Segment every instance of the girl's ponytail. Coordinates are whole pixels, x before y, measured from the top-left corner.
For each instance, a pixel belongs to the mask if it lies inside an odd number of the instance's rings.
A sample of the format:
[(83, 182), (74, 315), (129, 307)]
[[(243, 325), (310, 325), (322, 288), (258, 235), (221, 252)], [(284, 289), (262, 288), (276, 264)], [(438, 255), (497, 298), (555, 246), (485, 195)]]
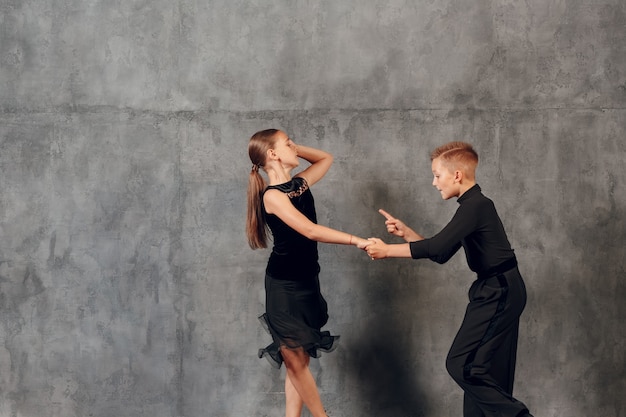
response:
[(261, 198), (262, 193), (266, 186), (263, 178), (259, 172), (259, 166), (254, 164), (249, 175), (249, 181), (247, 195), (247, 215), (246, 232), (249, 244), (252, 249), (267, 248), (267, 229), (262, 210)]
[(249, 157), (253, 165), (249, 177), (249, 181), (247, 195), (247, 212), (246, 233), (249, 245), (252, 249), (267, 248), (267, 225), (264, 217), (261, 198), (262, 194), (266, 187), (265, 181), (258, 170), (265, 165), (268, 150), (275, 146), (276, 138), (276, 134), (280, 131), (275, 129), (267, 129), (256, 133), (251, 137), (248, 148)]

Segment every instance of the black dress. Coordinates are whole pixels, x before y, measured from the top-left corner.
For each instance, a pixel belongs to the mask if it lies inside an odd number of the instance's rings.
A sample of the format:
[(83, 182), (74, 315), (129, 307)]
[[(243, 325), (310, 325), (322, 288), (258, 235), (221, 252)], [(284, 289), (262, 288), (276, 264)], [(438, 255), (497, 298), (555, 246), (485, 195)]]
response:
[[(291, 228), (274, 215), (266, 213), (264, 208), (266, 221), (272, 233), (274, 246), (266, 270), (265, 282), (266, 298), (266, 313), (259, 317), (263, 326), (271, 334), (273, 341), (268, 347), (259, 350), (259, 358), (266, 357), (273, 366), (280, 368), (283, 361), (279, 346), (291, 348), (302, 348), (312, 357), (319, 357), (319, 351), (331, 352), (340, 338), (320, 329), (328, 322), (327, 304), (320, 291), (318, 274), (320, 270), (318, 262), (317, 242), (310, 240)], [(269, 187), (265, 190), (276, 189), (287, 194), (294, 206), (313, 222), (317, 222), (313, 197), (305, 179), (301, 177), (295, 177), (289, 182)]]

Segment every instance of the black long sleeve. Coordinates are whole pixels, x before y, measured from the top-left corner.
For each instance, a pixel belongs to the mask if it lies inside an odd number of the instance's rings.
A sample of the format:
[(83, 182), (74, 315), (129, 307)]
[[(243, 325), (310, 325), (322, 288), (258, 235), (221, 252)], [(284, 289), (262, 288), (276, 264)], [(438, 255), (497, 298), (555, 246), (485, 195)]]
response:
[(411, 254), (413, 259), (428, 258), (439, 263), (446, 263), (462, 246), (465, 250), (467, 262), (471, 270), (478, 273), (498, 265), (514, 257), (514, 252), (510, 245), (503, 226), (492, 201), (483, 195), (479, 186), (475, 185), (461, 196), (457, 201), (460, 205), (450, 222), (437, 234), (430, 238), (410, 243)]

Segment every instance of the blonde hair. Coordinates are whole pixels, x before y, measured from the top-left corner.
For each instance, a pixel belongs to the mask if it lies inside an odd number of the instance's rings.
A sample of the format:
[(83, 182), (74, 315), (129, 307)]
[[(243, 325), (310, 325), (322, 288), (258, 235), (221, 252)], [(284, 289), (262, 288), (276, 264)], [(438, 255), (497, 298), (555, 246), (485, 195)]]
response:
[(259, 172), (259, 169), (264, 167), (267, 157), (267, 151), (273, 148), (277, 139), (277, 135), (280, 131), (276, 129), (267, 129), (256, 133), (252, 136), (249, 142), (248, 149), (249, 156), (253, 165), (249, 177), (249, 182), (247, 192), (247, 210), (246, 233), (249, 245), (253, 249), (267, 248), (267, 237), (268, 233), (267, 226), (263, 212), (261, 199), (262, 194), (266, 187), (266, 182)]
[(468, 176), (473, 178), (479, 160), (477, 152), (473, 148), (471, 144), (459, 141), (454, 141), (438, 147), (432, 151), (430, 157), (431, 161), (439, 158), (444, 165), (451, 170), (460, 169)]

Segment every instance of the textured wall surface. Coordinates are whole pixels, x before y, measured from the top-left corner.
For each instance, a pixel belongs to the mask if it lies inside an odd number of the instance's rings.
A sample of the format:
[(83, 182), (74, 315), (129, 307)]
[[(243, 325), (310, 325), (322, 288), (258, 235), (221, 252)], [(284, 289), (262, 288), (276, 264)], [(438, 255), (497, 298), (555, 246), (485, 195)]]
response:
[[(245, 191), (250, 167), (246, 143), (253, 132), (270, 127), (285, 129), (296, 141), (332, 152), (336, 162), (325, 180), (314, 187), (320, 223), (365, 236), (387, 236), (378, 208), (384, 208), (429, 237), (452, 217), (457, 203), (442, 201), (431, 185), (428, 151), (447, 140), (473, 141), (482, 158), (477, 177), (486, 195), (494, 199), (518, 257), (530, 298), (522, 319), (515, 393), (539, 417), (626, 417), (625, 329), (626, 300), (626, 4), (621, 0), (417, 0), (206, 1), (194, 0), (0, 0), (0, 417), (238, 417), (283, 415), (283, 374), (256, 357), (257, 349), (270, 341), (256, 320), (264, 307), (263, 272), (269, 251), (250, 251), (244, 235)], [(427, 261), (391, 260), (372, 262), (355, 248), (321, 245), (322, 288), (331, 308), (328, 329), (343, 336), (340, 348), (311, 364), (331, 416), (450, 417), (461, 415), (462, 394), (444, 370), (445, 355), (463, 315), (471, 275), (460, 252), (444, 267)]]

